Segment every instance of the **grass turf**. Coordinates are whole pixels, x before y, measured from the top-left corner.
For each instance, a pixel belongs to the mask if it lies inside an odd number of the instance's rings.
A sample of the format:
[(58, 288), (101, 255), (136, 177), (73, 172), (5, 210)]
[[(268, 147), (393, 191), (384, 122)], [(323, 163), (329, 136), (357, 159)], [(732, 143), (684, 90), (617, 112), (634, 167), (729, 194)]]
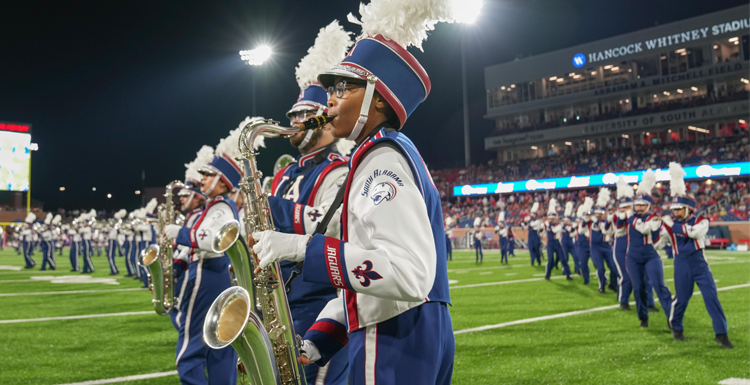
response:
[[(651, 313), (651, 328), (639, 328), (635, 311), (606, 310), (456, 335), (456, 355), (453, 384), (589, 384), (594, 383), (621, 384), (714, 384), (729, 377), (750, 378), (750, 287), (719, 291), (736, 350), (723, 350), (714, 342), (710, 319), (700, 296), (693, 297), (684, 319), (686, 342), (674, 342), (667, 327), (665, 313)], [(177, 334), (168, 317), (147, 314), (89, 319), (0, 324), (0, 358), (0, 384), (57, 384), (144, 374), (174, 370), (174, 352)], [(465, 329), (606, 306), (616, 305), (615, 293), (598, 294), (595, 276), (587, 287), (577, 275), (573, 282), (562, 279), (543, 280), (544, 267), (530, 267), (528, 253), (520, 251), (510, 259), (510, 265), (500, 265), (497, 251), (486, 251), (483, 264), (475, 264), (473, 252), (456, 251), (448, 264), (452, 301), (451, 315), (456, 332)], [(87, 290), (102, 290), (95, 293), (13, 296), (0, 296), (0, 320), (141, 311), (151, 311), (150, 294), (145, 290), (105, 292), (109, 290), (141, 287), (141, 282), (119, 275), (117, 286), (98, 283), (52, 283), (48, 281), (28, 281), (31, 277), (81, 274), (69, 272), (67, 252), (57, 257), (59, 271), (18, 270), (0, 270), (0, 294)], [(707, 251), (718, 288), (750, 283), (750, 253)], [(0, 250), (0, 265), (23, 266), (23, 259), (10, 249)], [(177, 375), (124, 383), (125, 384), (178, 384)], [(105, 257), (93, 257), (93, 262), (99, 269), (92, 277), (109, 278)], [(672, 261), (664, 260), (666, 282), (674, 294)], [(117, 258), (117, 263), (124, 272), (123, 258)], [(476, 284), (490, 284), (477, 287), (462, 287)], [(561, 276), (556, 269), (552, 276)]]

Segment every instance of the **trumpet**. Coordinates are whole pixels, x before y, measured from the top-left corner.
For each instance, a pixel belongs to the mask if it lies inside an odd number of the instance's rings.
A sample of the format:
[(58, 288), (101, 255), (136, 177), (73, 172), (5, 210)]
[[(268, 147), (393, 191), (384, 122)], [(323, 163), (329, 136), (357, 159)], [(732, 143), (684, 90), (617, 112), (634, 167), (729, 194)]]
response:
[[(257, 266), (256, 259), (249, 254), (239, 236), (239, 222), (231, 221), (223, 226), (213, 240), (214, 252), (226, 251), (232, 263), (238, 285), (225, 290), (213, 303), (207, 314), (204, 325), (204, 339), (210, 348), (219, 349), (231, 345), (237, 353), (252, 384), (268, 384), (301, 385), (306, 384), (303, 367), (298, 363), (300, 342), (295, 332), (284, 285), (277, 262), (272, 264), (256, 275), (251, 274)], [(270, 138), (292, 135), (307, 129), (319, 130), (333, 119), (321, 114), (293, 127), (280, 127), (277, 122), (256, 117), (242, 129), (238, 145), (241, 155), (237, 160), (241, 162), (245, 178), (239, 185), (245, 205), (244, 223), (247, 236), (254, 232), (273, 229), (273, 221), (267, 195), (262, 189), (262, 175), (258, 169), (253, 144), (259, 135)]]
[(172, 245), (170, 240), (162, 233), (167, 224), (175, 224), (176, 221), (173, 206), (173, 190), (180, 188), (184, 188), (184, 184), (180, 181), (173, 181), (166, 186), (166, 202), (158, 207), (157, 218), (158, 244), (149, 245), (142, 253), (140, 263), (149, 269), (149, 287), (151, 288), (153, 295), (152, 303), (157, 314), (162, 315), (166, 315), (171, 311), (175, 304), (173, 284), (174, 280), (173, 273)]

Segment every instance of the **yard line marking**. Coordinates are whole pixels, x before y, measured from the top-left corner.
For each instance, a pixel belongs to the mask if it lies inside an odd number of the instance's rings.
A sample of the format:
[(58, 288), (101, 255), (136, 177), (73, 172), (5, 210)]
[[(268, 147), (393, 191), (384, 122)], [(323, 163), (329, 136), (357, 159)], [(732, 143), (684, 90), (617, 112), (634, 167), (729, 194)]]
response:
[(35, 295), (45, 295), (68, 294), (78, 294), (91, 293), (114, 292), (137, 291), (143, 291), (143, 288), (127, 288), (123, 289), (112, 289), (90, 290), (63, 291), (38, 292), (16, 293), (0, 293), (0, 297), (28, 296)]
[[(482, 331), (516, 325), (530, 323), (552, 319), (561, 318), (576, 315), (589, 313), (613, 309), (617, 309), (621, 306), (619, 304), (613, 305), (575, 311), (550, 315), (525, 319), (513, 321), (492, 325), (487, 325), (479, 327), (460, 330), (454, 332), (455, 335), (473, 332)], [(722, 291), (750, 287), (750, 283), (737, 285), (718, 288), (717, 291)], [(694, 293), (694, 295), (701, 295), (700, 291)], [(635, 302), (630, 302), (631, 305), (635, 305)]]
[[(464, 268), (450, 269), (446, 271), (449, 273), (454, 273), (461, 274), (466, 273), (472, 271), (480, 270), (503, 269), (517, 267), (519, 266), (524, 267), (524, 266), (528, 267), (531, 265), (523, 264), (518, 264), (514, 265), (490, 266), (486, 267)], [(734, 261), (728, 261), (712, 262), (709, 264), (710, 266), (727, 264), (748, 263), (750, 262), (750, 260), (736, 260)], [(673, 268), (673, 265), (664, 265), (664, 268)], [(545, 274), (540, 274), (534, 276), (542, 276)]]
[(513, 276), (518, 274), (516, 273), (508, 273), (504, 275), (508, 276)]
[(491, 272), (480, 272), (479, 275), (489, 275), (494, 273), (490, 271)]
[(750, 379), (733, 378), (729, 378), (724, 380), (723, 380), (718, 383), (720, 385), (750, 385)]
[(39, 282), (38, 280), (26, 279), (21, 279), (17, 280), (0, 280), (0, 283), (11, 283), (28, 282)]
[(22, 270), (22, 267), (18, 266), (0, 265), (0, 270), (21, 271), (19, 270)]
[(86, 319), (95, 318), (110, 317), (114, 317), (134, 315), (140, 315), (153, 314), (153, 311), (141, 311), (139, 312), (108, 313), (102, 314), (96, 314), (73, 316), (51, 317), (28, 319), (22, 319), (0, 320), (0, 324), (22, 323), (29, 322), (39, 322), (50, 321), (63, 320)]
[(495, 269), (500, 269), (517, 267), (530, 266), (529, 264), (509, 264), (511, 265), (493, 266), (484, 267), (464, 268), (460, 268), (450, 269), (446, 271), (450, 273), (452, 272), (463, 271), (465, 271), (486, 270)]
[(146, 374), (129, 376), (107, 379), (95, 380), (64, 384), (60, 385), (96, 385), (116, 383), (123, 382), (139, 380), (156, 378), (169, 376), (178, 375), (178, 373), (175, 369), (174, 371), (162, 372)]

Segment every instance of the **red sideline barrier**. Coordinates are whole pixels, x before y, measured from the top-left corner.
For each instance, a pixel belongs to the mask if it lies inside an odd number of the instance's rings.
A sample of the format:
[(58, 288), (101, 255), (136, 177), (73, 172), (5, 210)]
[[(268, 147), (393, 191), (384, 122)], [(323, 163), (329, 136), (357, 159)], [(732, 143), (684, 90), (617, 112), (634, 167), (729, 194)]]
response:
[(709, 240), (711, 248), (712, 247), (719, 247), (724, 248), (729, 245), (729, 239), (725, 238), (715, 238)]

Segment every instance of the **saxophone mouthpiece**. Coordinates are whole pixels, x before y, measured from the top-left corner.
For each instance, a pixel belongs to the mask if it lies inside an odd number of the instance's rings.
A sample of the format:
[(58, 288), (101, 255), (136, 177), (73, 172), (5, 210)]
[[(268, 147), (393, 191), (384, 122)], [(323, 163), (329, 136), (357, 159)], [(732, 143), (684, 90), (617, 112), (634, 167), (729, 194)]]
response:
[(312, 130), (317, 130), (323, 127), (334, 119), (334, 117), (329, 117), (324, 114), (315, 116), (302, 123), (295, 126), (301, 130), (299, 131)]

